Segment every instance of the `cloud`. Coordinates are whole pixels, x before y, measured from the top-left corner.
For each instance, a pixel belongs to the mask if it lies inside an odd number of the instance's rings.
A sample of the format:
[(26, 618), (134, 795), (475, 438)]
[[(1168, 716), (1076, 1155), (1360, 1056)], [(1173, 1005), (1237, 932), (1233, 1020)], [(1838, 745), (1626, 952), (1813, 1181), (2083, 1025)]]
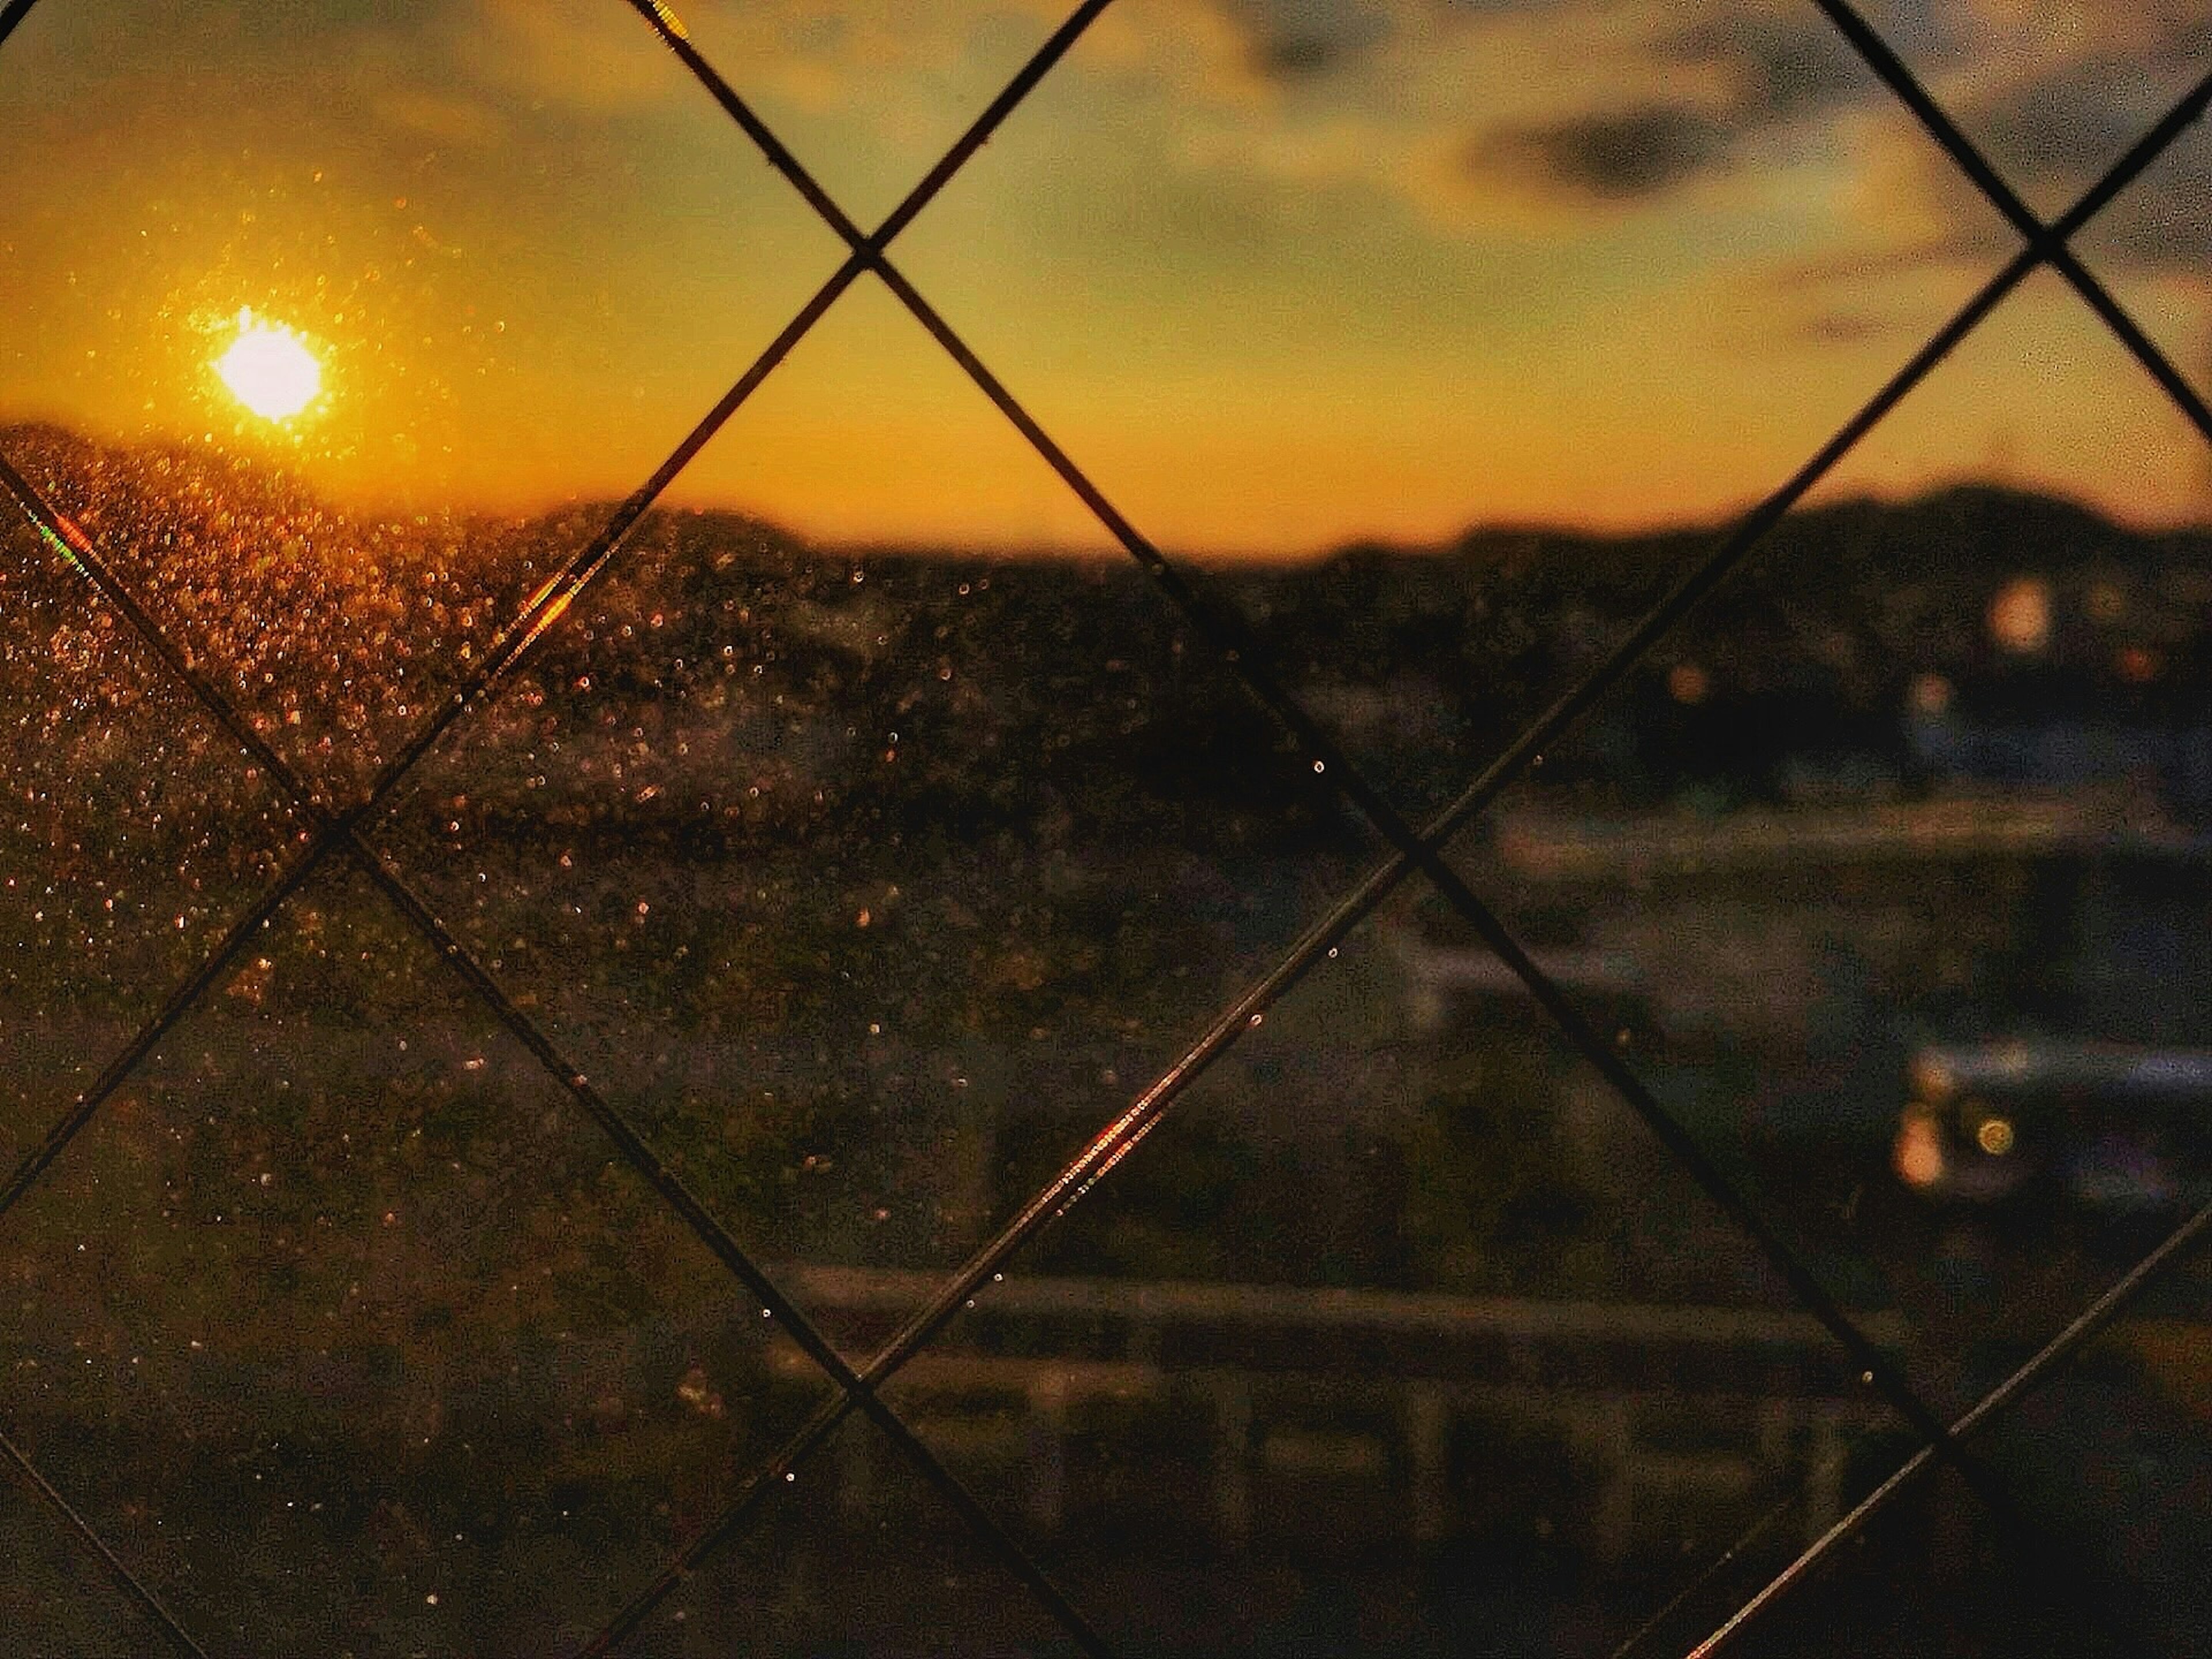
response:
[(1563, 190), (1602, 201), (1630, 200), (1666, 191), (1721, 163), (1726, 158), (1730, 134), (1723, 125), (1697, 110), (1660, 105), (1647, 105), (1567, 118), (1558, 122), (1483, 135), (1472, 142), (1467, 153), (1469, 167), (1479, 173), (1507, 173), (1549, 190)]
[(1747, 127), (1793, 122), (1820, 116), (1838, 106), (1881, 94), (1876, 81), (1837, 30), (1808, 6), (1790, 15), (1746, 9), (1707, 18), (1656, 44), (1662, 58), (1686, 72), (1717, 82), (1726, 115), (1735, 124)]
[(1777, 143), (1817, 133), (1846, 111), (1887, 96), (1833, 27), (1815, 13), (1778, 12), (1753, 1), (1683, 27), (1662, 24), (1640, 39), (1624, 40), (1617, 69), (1619, 83), (1630, 89), (1613, 100), (1588, 102), (1559, 118), (1476, 131), (1462, 150), (1470, 173), (1603, 204), (1620, 205), (1669, 195), (1705, 179), (1738, 168)]
[[(2212, 56), (2212, 32), (2200, 27), (2170, 39), (2160, 61), (2100, 55), (2055, 65), (2046, 75), (1964, 112), (1966, 126), (2014, 185), (2033, 202), (2055, 205), (2073, 201), (2160, 118), (2179, 92)], [(2138, 268), (2202, 274), (2212, 250), (2212, 146), (2201, 126), (2185, 134), (2095, 222), (2086, 236), (2100, 253)]]
[[(2191, 15), (2132, 21), (2082, 42), (2007, 58), (1984, 51), (1960, 58), (1954, 74), (1937, 78), (1932, 90), (1966, 135), (2033, 209), (2053, 215), (2071, 204), (2160, 120), (2212, 58), (2212, 31), (2203, 0), (2185, 0)], [(2212, 251), (2212, 134), (2201, 125), (2186, 132), (2077, 238), (2076, 246), (2094, 264), (2112, 273), (2206, 278)], [(1883, 134), (1861, 160), (1879, 188), (1863, 191), (1863, 216), (1911, 217), (1929, 230), (1914, 241), (1919, 257), (1931, 264), (1966, 260), (1984, 264), (2014, 250), (2017, 240), (1945, 153), (1916, 128)]]
[(1243, 38), (1249, 66), (1263, 76), (1287, 82), (1306, 81), (1344, 68), (1391, 33), (1396, 22), (1390, 7), (1380, 0), (1221, 0), (1228, 21)]

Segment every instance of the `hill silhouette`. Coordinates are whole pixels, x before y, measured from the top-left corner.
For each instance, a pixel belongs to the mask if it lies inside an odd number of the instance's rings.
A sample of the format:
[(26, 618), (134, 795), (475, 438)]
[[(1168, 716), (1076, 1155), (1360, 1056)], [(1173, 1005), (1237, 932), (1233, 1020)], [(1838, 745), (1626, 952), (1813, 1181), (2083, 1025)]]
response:
[[(538, 775), (538, 747), (569, 733), (568, 778), (513, 801), (519, 816), (716, 825), (714, 835), (807, 836), (862, 813), (887, 830), (1020, 823), (1076, 839), (1115, 836), (1136, 817), (1200, 842), (1296, 840), (1333, 809), (1276, 757), (1278, 736), (1129, 563), (822, 545), (737, 513), (655, 510), (495, 710), (516, 776)], [(1956, 720), (2195, 724), (2208, 686), (2203, 601), (2212, 593), (2212, 532), (2130, 530), (2072, 501), (1972, 485), (1893, 505), (1863, 500), (1794, 514), (1600, 711), (1547, 775), (1646, 800), (1700, 780), (1770, 793), (1794, 762), (1848, 756), (1909, 784), (1908, 720), (1930, 706)], [(339, 797), (358, 786), (487, 648), (530, 593), (593, 532), (605, 509), (579, 507), (528, 520), (342, 513), (283, 475), (246, 468), (200, 447), (102, 447), (49, 426), (0, 428), (0, 447), (91, 535), (122, 578), (300, 766)], [(1480, 528), (1443, 548), (1350, 547), (1316, 563), (1200, 568), (1200, 587), (1252, 623), (1278, 671), (1389, 787), (1421, 805), (1449, 793), (1607, 650), (1718, 538), (1717, 530), (1672, 528), (1636, 536)], [(2039, 587), (2050, 625), (2033, 650), (1991, 637), (1992, 599), (2023, 580)], [(149, 671), (76, 662), (76, 696), (129, 699)], [(15, 696), (38, 696), (25, 672), (59, 635), (16, 643)], [(588, 733), (617, 731), (633, 753), (594, 755)]]

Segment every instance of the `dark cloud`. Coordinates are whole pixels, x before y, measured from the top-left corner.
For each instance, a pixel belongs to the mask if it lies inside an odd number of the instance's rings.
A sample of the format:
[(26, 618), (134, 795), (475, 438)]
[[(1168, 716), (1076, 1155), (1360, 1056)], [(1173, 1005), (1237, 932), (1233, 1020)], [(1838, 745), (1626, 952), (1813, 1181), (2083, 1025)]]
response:
[(1832, 310), (1821, 312), (1803, 320), (1796, 331), (1798, 339), (1820, 346), (1850, 346), (1926, 333), (1894, 318), (1872, 314), (1861, 311)]
[(2101, 58), (2071, 62), (2030, 85), (2007, 88), (2002, 95), (1964, 112), (1971, 133), (1996, 161), (2029, 179), (2085, 186), (2162, 113), (2140, 64), (2122, 64)]
[(1516, 129), (1481, 138), (1470, 148), (1469, 166), (1477, 173), (1516, 174), (1527, 182), (1607, 201), (1630, 200), (1662, 193), (1724, 161), (1729, 134), (1725, 126), (1704, 112), (1680, 106), (1650, 104), (1568, 118), (1556, 123)]
[(2184, 141), (2179, 155), (2170, 157), (2168, 165), (2121, 197), (2092, 228), (2083, 243), (2092, 252), (2143, 269), (2202, 275), (2212, 267), (2212, 149), (2200, 132)]
[(1310, 79), (1333, 71), (1359, 58), (1389, 34), (1394, 20), (1384, 0), (1223, 0), (1227, 16), (1246, 36), (1248, 54), (1255, 69), (1272, 78), (1290, 81)]
[(1728, 91), (1729, 113), (1739, 125), (1753, 126), (1795, 122), (1873, 95), (1886, 95), (1848, 43), (1832, 25), (1808, 7), (1802, 17), (1751, 14), (1702, 21), (1661, 44), (1662, 57), (1689, 70), (1718, 70)]
[[(2175, 33), (2154, 52), (2125, 58), (2096, 55), (2078, 58), (1956, 112), (1961, 128), (2025, 200), (2051, 214), (2074, 201), (2157, 122), (2212, 54), (2212, 28), (2197, 26)], [(2204, 273), (2212, 259), (2212, 133), (2201, 125), (2189, 130), (2088, 227), (2076, 245), (2100, 263), (2119, 263), (2140, 270)], [(1926, 163), (1932, 170), (1956, 172), (1948, 159), (1931, 150)], [(1972, 231), (1961, 228), (1960, 246), (1974, 243)]]
[[(2000, 170), (2028, 200), (2054, 211), (2087, 188), (2158, 120), (2212, 54), (2212, 31), (2201, 26), (2175, 33), (2155, 55), (2081, 58), (1966, 115), (1964, 124)], [(2094, 222), (2087, 235), (2087, 245), (2141, 267), (2203, 270), (2212, 254), (2212, 143), (2202, 125), (2190, 130)]]
[(1425, 35), (1447, 19), (1522, 13), (1568, 11), (1583, 0), (1212, 0), (1222, 13), (1245, 39), (1248, 60), (1262, 74), (1284, 82), (1310, 80), (1354, 64), (1395, 34)]
[(1624, 202), (1659, 195), (1735, 164), (1765, 136), (1819, 123), (1846, 106), (1887, 95), (1831, 24), (1809, 9), (1803, 19), (1743, 11), (1706, 19), (1662, 38), (1650, 48), (1656, 59), (1708, 89), (1708, 100), (1695, 106), (1646, 101), (1478, 139), (1468, 149), (1469, 167), (1480, 173), (1500, 173), (1600, 200)]

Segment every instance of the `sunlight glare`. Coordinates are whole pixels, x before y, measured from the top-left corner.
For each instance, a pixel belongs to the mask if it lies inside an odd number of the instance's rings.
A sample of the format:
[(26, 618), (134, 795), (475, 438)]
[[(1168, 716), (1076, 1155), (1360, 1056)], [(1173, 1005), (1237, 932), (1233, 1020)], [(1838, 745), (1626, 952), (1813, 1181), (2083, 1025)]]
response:
[(257, 319), (250, 309), (240, 309), (237, 319), (238, 332), (231, 346), (212, 366), (236, 399), (253, 414), (271, 421), (284, 421), (301, 412), (321, 392), (321, 366), (298, 335), (288, 326)]

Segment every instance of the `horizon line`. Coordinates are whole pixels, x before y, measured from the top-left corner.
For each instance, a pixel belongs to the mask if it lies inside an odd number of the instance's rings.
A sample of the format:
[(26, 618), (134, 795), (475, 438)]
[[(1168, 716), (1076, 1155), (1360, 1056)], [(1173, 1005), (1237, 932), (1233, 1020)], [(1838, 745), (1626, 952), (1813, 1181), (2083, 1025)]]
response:
[[(1603, 545), (1726, 535), (1756, 509), (1758, 499), (1730, 507), (1623, 527), (1565, 516), (1469, 518), (1461, 528), (1428, 538), (1352, 532), (1304, 549), (1243, 547), (1169, 548), (1182, 562), (1206, 568), (1316, 567), (1363, 554), (1417, 559), (1449, 556), (1482, 541), (1528, 538)], [(180, 453), (285, 483), (340, 514), (369, 522), (437, 517), (526, 524), (575, 514), (611, 514), (629, 498), (626, 495), (580, 495), (534, 504), (437, 505), (352, 499), (316, 483), (307, 471), (283, 463), (264, 464), (201, 435), (150, 436), (139, 440), (96, 438), (50, 416), (0, 417), (0, 441), (40, 431), (94, 451), (114, 454)], [(1044, 562), (1111, 563), (1127, 556), (1103, 531), (1096, 544), (988, 538), (963, 542), (935, 536), (835, 536), (817, 532), (741, 503), (671, 500), (665, 492), (648, 507), (645, 518), (723, 517), (815, 550), (851, 556), (979, 559), (996, 562)], [(2212, 509), (2188, 520), (2134, 519), (2059, 488), (1984, 473), (1964, 473), (1908, 489), (1887, 491), (1869, 484), (1841, 496), (1796, 505), (1785, 517), (1796, 520), (1851, 511), (1909, 511), (1948, 497), (1978, 494), (2037, 502), (2064, 509), (2136, 539), (2212, 533)]]

